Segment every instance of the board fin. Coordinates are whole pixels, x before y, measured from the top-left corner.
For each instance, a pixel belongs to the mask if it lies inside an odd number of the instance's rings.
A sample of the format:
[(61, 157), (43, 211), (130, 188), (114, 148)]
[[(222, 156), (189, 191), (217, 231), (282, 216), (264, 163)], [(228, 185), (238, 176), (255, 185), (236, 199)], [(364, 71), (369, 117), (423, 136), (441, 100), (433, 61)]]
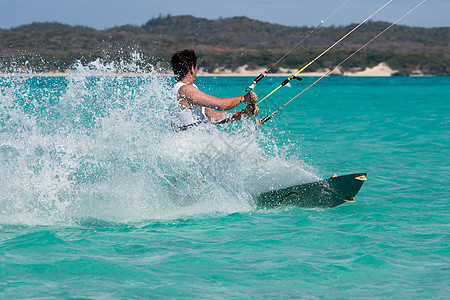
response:
[(367, 177), (364, 175), (360, 175), (355, 177), (356, 180), (365, 181), (367, 180)]
[(345, 200), (343, 201), (350, 202), (355, 202), (355, 201), (354, 197), (347, 197), (343, 199)]

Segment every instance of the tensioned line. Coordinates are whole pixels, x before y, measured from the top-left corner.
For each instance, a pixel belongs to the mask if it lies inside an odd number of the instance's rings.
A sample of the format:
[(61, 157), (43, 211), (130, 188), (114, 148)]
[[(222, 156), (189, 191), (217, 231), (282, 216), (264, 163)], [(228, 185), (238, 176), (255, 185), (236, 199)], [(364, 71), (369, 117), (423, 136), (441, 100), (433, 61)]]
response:
[(279, 111), (310, 88), (320, 81), (322, 79), (344, 63), (360, 51), (376, 39), (383, 34), (393, 26), (399, 22), (404, 18), (411, 13), (420, 6), (428, 0), (424, 0), (421, 2), (406, 13), (370, 40), (359, 48), (333, 68), (325, 73), (318, 79), (302, 91), (279, 108), (273, 113), (267, 116), (259, 121), (259, 125), (260, 125), (266, 122), (272, 118)]
[(266, 99), (274, 93), (279, 89), (284, 86), (291, 80), (296, 78), (296, 76), (302, 72), (308, 67), (329, 51), (355, 31), (375, 15), (383, 9), (390, 3), (394, 0), (390, 0), (387, 2), (377, 10), (364, 20), (361, 22), (350, 31), (342, 37), (332, 45), (320, 54), (310, 62), (300, 69), (294, 74), (290, 76), (285, 80), (276, 88), (266, 96), (258, 102), (255, 104), (257, 105), (264, 101)]
[(264, 72), (267, 73), (296, 48), (301, 44), (322, 25), (331, 17), (341, 9), (344, 5), (350, 1), (351, 0), (347, 0), (343, 3), (336, 9), (327, 17), (323, 20), (309, 33), (299, 42), (293, 47), (276, 62)]
[(268, 74), (271, 69), (272, 69), (296, 48), (300, 45), (310, 36), (320, 27), (330, 18), (335, 14), (346, 4), (351, 0), (347, 0), (343, 3), (329, 15), (323, 20), (304, 37), (278, 60), (273, 65), (268, 68), (262, 73), (255, 78), (252, 84), (247, 89), (252, 92), (258, 82)]

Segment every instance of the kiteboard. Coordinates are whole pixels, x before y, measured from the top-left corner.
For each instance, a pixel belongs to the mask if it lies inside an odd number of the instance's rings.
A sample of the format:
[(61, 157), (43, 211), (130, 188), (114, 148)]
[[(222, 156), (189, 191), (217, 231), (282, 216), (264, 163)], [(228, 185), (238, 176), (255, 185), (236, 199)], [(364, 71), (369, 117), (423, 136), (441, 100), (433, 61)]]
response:
[(261, 194), (257, 197), (257, 206), (261, 208), (272, 208), (282, 206), (296, 206), (310, 208), (331, 208), (347, 202), (355, 202), (354, 198), (359, 191), (366, 178), (367, 173), (352, 174), (334, 177), (318, 181), (265, 192)]

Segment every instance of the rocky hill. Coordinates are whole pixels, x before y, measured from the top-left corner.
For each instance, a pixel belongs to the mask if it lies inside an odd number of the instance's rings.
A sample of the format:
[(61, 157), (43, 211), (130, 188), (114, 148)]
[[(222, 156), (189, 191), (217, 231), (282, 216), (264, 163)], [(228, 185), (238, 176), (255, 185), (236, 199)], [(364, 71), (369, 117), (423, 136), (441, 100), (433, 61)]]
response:
[[(35, 23), (7, 30), (0, 29), (0, 72), (13, 72), (24, 68), (25, 61), (26, 67), (38, 72), (53, 71), (63, 71), (73, 65), (75, 61), (80, 60), (85, 63), (100, 57), (106, 60), (128, 60), (130, 52), (137, 51), (151, 63), (167, 65), (172, 53), (179, 49), (188, 48), (195, 48), (201, 58), (200, 66), (211, 72), (218, 68), (235, 69), (243, 65), (253, 68), (270, 66), (313, 28), (307, 27), (292, 27), (262, 22), (243, 17), (211, 20), (186, 16), (167, 16), (151, 19), (141, 27), (128, 25), (101, 30), (80, 26), (72, 26), (56, 23)], [(408, 75), (415, 71), (420, 71), (427, 75), (450, 75), (450, 27), (440, 28), (423, 28), (403, 26), (395, 26), (344, 65), (344, 69), (372, 67), (383, 61), (393, 69), (399, 70), (398, 75)], [(299, 47), (276, 67), (296, 69), (308, 62), (353, 28), (355, 24), (345, 26), (320, 28)], [(338, 63), (353, 51), (387, 27), (390, 23), (378, 22), (368, 22), (308, 69), (312, 71), (322, 68), (329, 68)]]

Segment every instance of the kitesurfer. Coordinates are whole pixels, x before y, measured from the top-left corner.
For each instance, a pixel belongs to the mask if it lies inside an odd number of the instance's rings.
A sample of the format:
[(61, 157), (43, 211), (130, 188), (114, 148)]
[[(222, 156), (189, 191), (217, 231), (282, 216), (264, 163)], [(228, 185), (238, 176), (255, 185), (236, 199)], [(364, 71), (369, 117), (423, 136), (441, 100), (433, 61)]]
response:
[[(176, 81), (177, 81), (173, 88), (172, 93), (178, 107), (173, 110), (174, 116), (173, 125), (176, 131), (187, 129), (205, 122), (210, 122), (218, 124), (231, 122), (258, 115), (259, 109), (254, 103), (258, 100), (256, 93), (250, 92), (242, 96), (219, 98), (200, 91), (194, 83), (197, 76), (197, 58), (194, 50), (186, 49), (177, 52), (171, 57), (171, 62)], [(234, 113), (223, 112), (234, 108), (241, 103), (247, 104), (247, 106), (243, 111)]]

